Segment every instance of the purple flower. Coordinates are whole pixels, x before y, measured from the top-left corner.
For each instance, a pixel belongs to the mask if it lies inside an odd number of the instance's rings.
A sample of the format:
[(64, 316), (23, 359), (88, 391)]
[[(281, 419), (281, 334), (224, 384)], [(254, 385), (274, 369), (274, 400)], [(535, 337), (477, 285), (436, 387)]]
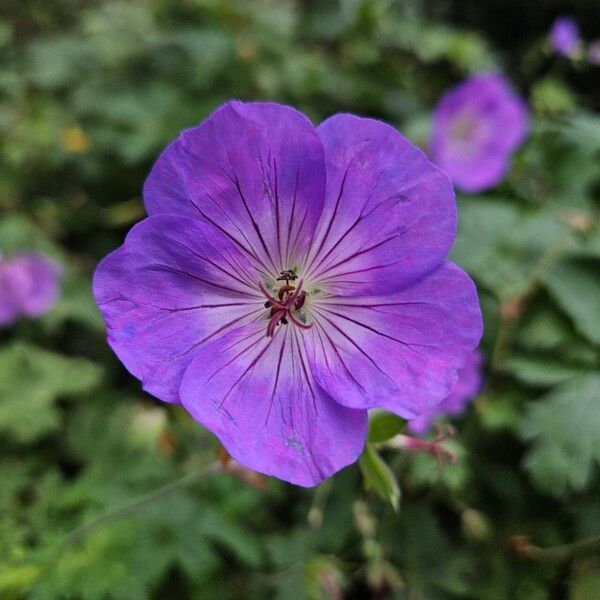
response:
[(524, 102), (513, 92), (505, 79), (499, 75), (485, 74), (472, 77), (444, 94), (434, 112), (430, 149), (433, 160), (453, 181), (458, 188), (466, 192), (477, 192), (493, 187), (503, 179), (509, 167), (511, 155), (524, 139), (528, 124), (528, 113)]
[(551, 45), (556, 52), (565, 56), (572, 56), (578, 46), (580, 41), (579, 34), (579, 29), (576, 21), (572, 18), (563, 16), (556, 19), (553, 24), (551, 29), (550, 36)]
[(61, 268), (55, 262), (40, 254), (22, 254), (9, 258), (0, 258), (0, 325), (10, 325), (20, 317), (35, 317), (40, 316), (49, 310), (55, 303), (59, 295)]
[(414, 419), (409, 421), (408, 428), (412, 433), (420, 435), (427, 433), (430, 428), (431, 424), (435, 419), (444, 415), (452, 416), (459, 415), (465, 411), (468, 404), (479, 392), (483, 382), (482, 368), (483, 358), (479, 351), (475, 351), (468, 359), (464, 367), (460, 370), (457, 383), (448, 396), (440, 403), (429, 411)]
[(450, 181), (392, 127), (377, 121), (346, 114), (333, 116), (316, 128), (299, 112), (278, 104), (228, 102), (198, 126), (185, 131), (160, 156), (146, 182), (143, 197), (150, 216), (132, 229), (123, 246), (104, 259), (95, 273), (95, 295), (107, 324), (109, 343), (131, 373), (142, 381), (145, 390), (166, 402), (181, 403), (197, 421), (216, 434), (233, 458), (248, 468), (304, 486), (316, 484), (357, 459), (365, 442), (368, 408), (381, 406), (411, 419), (437, 404), (453, 388), (458, 372), (480, 339), (482, 324), (475, 288), (467, 275), (445, 259), (455, 235), (455, 204)]

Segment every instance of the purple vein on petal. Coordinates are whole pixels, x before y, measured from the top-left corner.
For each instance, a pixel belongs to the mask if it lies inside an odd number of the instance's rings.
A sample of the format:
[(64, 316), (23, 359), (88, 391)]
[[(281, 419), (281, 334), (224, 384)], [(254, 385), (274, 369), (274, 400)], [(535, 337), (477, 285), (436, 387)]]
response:
[(414, 352), (426, 358), (424, 355), (422, 355), (413, 348), (413, 346), (416, 346), (428, 348), (433, 348), (436, 346), (425, 344), (413, 343), (409, 343), (394, 337), (386, 334), (366, 324), (351, 318), (346, 315), (341, 314), (334, 311), (330, 309), (328, 309), (330, 313), (335, 315), (340, 318), (344, 319), (358, 326), (368, 330), (376, 334), (396, 342), (410, 349)]
[[(290, 241), (292, 234), (292, 228), (294, 221), (297, 197), (298, 186), (299, 182), (299, 169), (297, 166), (296, 171), (295, 180), (294, 191), (292, 199), (292, 206), (290, 216), (288, 223), (288, 228), (286, 242), (286, 246), (285, 259), (284, 264), (288, 265), (290, 258)], [(293, 248), (295, 248), (297, 237), (294, 241), (294, 245)], [(305, 217), (308, 210), (306, 206), (305, 213)], [(297, 236), (298, 237), (300, 233), (300, 229), (299, 228)]]
[(337, 346), (327, 331), (320, 322), (316, 322), (317, 328), (316, 330), (320, 340), (323, 351), (323, 355), (325, 358), (327, 365), (328, 363), (327, 354), (324, 343), (319, 330), (321, 330), (326, 337), (328, 341), (347, 374), (362, 391), (367, 392), (364, 388), (352, 373), (346, 364), (341, 355)]
[(147, 270), (157, 272), (162, 272), (160, 271), (175, 273), (187, 276), (191, 278), (218, 289), (233, 293), (237, 295), (242, 295), (250, 297), (258, 297), (258, 294), (245, 292), (223, 285), (218, 284), (194, 274), (190, 273), (187, 271), (173, 267), (169, 265), (164, 265), (155, 263), (147, 268)]
[(229, 329), (235, 324), (248, 318), (252, 315), (258, 313), (262, 316), (263, 311), (262, 307), (245, 314), (230, 321), (215, 330), (211, 333), (192, 345), (183, 352), (174, 356), (173, 358), (180, 358), (209, 341), (217, 335), (223, 333)]
[[(359, 256), (363, 255), (386, 244), (400, 236), (400, 234), (395, 234), (367, 248), (358, 250), (349, 256), (330, 266), (320, 271), (316, 276), (320, 279), (327, 273), (348, 262)], [(340, 274), (339, 276), (375, 269), (381, 267), (389, 266), (389, 264), (395, 264), (400, 261), (393, 261), (392, 263), (388, 263), (384, 265), (377, 265), (368, 269), (362, 269), (358, 271), (352, 271)], [(328, 277), (336, 277), (336, 275), (331, 275)]]
[[(208, 263), (228, 277), (229, 277), (254, 291), (255, 289), (255, 285), (229, 272), (216, 262), (201, 254), (193, 250), (181, 242), (173, 238), (169, 238), (169, 241), (175, 243), (189, 252), (199, 259)], [(214, 246), (213, 244), (207, 241), (206, 243), (212, 248), (217, 251), (219, 255), (228, 265), (233, 267)], [(255, 292), (253, 295), (258, 296)]]
[(277, 272), (277, 268), (266, 244), (258, 223), (255, 220), (249, 207), (246, 199), (243, 193), (236, 173), (231, 160), (229, 149), (227, 149), (227, 155), (231, 170), (233, 174), (233, 178), (229, 173), (226, 173), (227, 177), (232, 181), (236, 189), (253, 227), (266, 254), (269, 259), (274, 270)]
[(333, 211), (324, 234), (321, 240), (318, 248), (313, 254), (309, 264), (306, 269), (309, 273), (312, 264), (321, 251), (328, 238), (332, 226), (336, 218), (337, 212), (339, 208), (340, 202), (343, 195), (346, 182), (349, 171), (352, 164), (352, 159), (348, 165), (344, 173)]
[[(337, 331), (346, 339), (364, 356), (375, 366), (378, 371), (379, 371), (391, 381), (394, 382), (393, 378), (389, 374), (382, 370), (375, 360), (350, 336), (331, 319), (321, 312), (315, 309), (314, 310), (324, 319)], [(334, 344), (333, 339), (331, 341), (333, 346)]]

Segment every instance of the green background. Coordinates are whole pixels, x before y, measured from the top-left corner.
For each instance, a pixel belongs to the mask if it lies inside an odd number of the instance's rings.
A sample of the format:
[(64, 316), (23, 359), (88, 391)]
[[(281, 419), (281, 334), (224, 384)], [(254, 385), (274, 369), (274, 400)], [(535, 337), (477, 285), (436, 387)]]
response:
[[(570, 12), (580, 21), (585, 44), (600, 36), (600, 9), (597, 0), (558, 2), (415, 0), (276, 1), (178, 0), (3, 0), (0, 6), (0, 251), (9, 254), (34, 247), (58, 259), (65, 267), (61, 300), (44, 318), (0, 330), (0, 600), (113, 600), (234, 598), (558, 599), (595, 600), (600, 596), (600, 558), (590, 550), (568, 561), (535, 561), (516, 554), (510, 537), (523, 534), (541, 546), (555, 546), (600, 534), (600, 230), (598, 212), (600, 178), (600, 68), (586, 61), (584, 49), (573, 60), (551, 54), (546, 35), (556, 15)], [(185, 475), (197, 472), (214, 457), (216, 442), (179, 407), (164, 405), (145, 395), (106, 346), (103, 325), (90, 295), (90, 278), (97, 260), (121, 243), (127, 229), (144, 215), (140, 197), (143, 180), (158, 152), (181, 128), (195, 124), (226, 98), (272, 99), (297, 106), (316, 123), (334, 112), (350, 111), (387, 120), (418, 144), (426, 148), (432, 107), (448, 87), (473, 72), (502, 69), (531, 106), (530, 137), (515, 157), (508, 179), (488, 194), (458, 198), (460, 225), (453, 256), (478, 282), (485, 319), (486, 388), (458, 424), (458, 435), (448, 443), (460, 460), (438, 471), (434, 457), (379, 449), (325, 483), (309, 491), (271, 480), (262, 488), (227, 474), (217, 474), (64, 541), (72, 529)]]

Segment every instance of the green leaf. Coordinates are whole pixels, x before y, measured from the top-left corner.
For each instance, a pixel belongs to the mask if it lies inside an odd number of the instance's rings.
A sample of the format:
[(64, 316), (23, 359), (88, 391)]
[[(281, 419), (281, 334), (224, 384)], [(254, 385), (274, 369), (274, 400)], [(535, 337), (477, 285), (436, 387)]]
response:
[(567, 318), (556, 310), (553, 310), (549, 307), (541, 307), (531, 315), (526, 322), (522, 323), (517, 332), (517, 338), (519, 345), (528, 350), (533, 351), (554, 351), (566, 344), (571, 345), (575, 336), (569, 327), (569, 322)]
[(549, 113), (547, 114), (566, 112), (572, 110), (575, 105), (575, 98), (569, 89), (560, 80), (551, 78), (546, 78), (537, 82), (532, 90), (532, 104), (536, 113), (540, 114)]
[(597, 562), (589, 561), (588, 563), (584, 563), (575, 567), (569, 583), (569, 600), (597, 600), (600, 587), (600, 564)]
[(399, 509), (400, 491), (395, 475), (383, 460), (370, 442), (367, 442), (365, 449), (359, 460), (359, 464), (363, 477), (365, 488), (373, 491), (392, 506), (395, 511)]
[(522, 292), (540, 258), (561, 240), (565, 240), (565, 251), (575, 245), (566, 225), (559, 219), (558, 215), (553, 209), (523, 210), (514, 202), (481, 198), (461, 198), (459, 206), (459, 225), (457, 238), (451, 257), (471, 274), (484, 286), (495, 293), (500, 298), (512, 298)]
[(46, 254), (59, 260), (63, 260), (64, 256), (60, 249), (52, 242), (44, 232), (25, 217), (18, 215), (10, 215), (0, 219), (0, 254), (8, 256), (26, 250), (35, 250)]
[(520, 428), (521, 437), (533, 443), (525, 457), (524, 466), (539, 487), (550, 494), (558, 497), (563, 496), (570, 490), (581, 490), (588, 484), (593, 472), (594, 464), (600, 464), (600, 373), (576, 377), (566, 382), (536, 402), (529, 405), (527, 415)]
[(521, 415), (518, 405), (520, 400), (514, 397), (514, 394), (504, 392), (502, 395), (483, 395), (478, 398), (475, 404), (476, 409), (484, 429), (496, 430), (513, 427), (514, 423), (519, 421)]
[(209, 580), (219, 568), (219, 558), (217, 548), (222, 549), (235, 558), (238, 565), (250, 565), (254, 570), (261, 567), (263, 552), (262, 541), (236, 521), (200, 499), (192, 497), (190, 493), (180, 492), (141, 509), (135, 514), (115, 522), (105, 524), (94, 530), (79, 544), (66, 548), (52, 570), (48, 571), (35, 586), (33, 596), (36, 600), (72, 597), (93, 600), (97, 598), (149, 598), (151, 590), (175, 564), (188, 576), (198, 581)]
[(565, 362), (554, 358), (545, 357), (513, 356), (507, 360), (503, 366), (503, 370), (511, 374), (522, 382), (532, 386), (536, 386), (544, 388), (548, 388), (565, 381), (578, 375), (589, 373), (589, 369), (578, 365), (565, 364)]
[(600, 344), (600, 279), (598, 275), (600, 271), (598, 264), (589, 264), (569, 263), (563, 262), (545, 275), (544, 280), (546, 286), (566, 314), (570, 316), (577, 330), (595, 344)]
[(61, 294), (56, 304), (49, 313), (44, 316), (43, 321), (52, 330), (56, 329), (66, 321), (72, 320), (82, 324), (93, 330), (104, 331), (104, 323), (92, 296), (89, 278), (71, 270), (67, 272), (63, 278), (61, 289)]
[(374, 444), (385, 442), (402, 431), (407, 421), (394, 414), (382, 410), (370, 413), (369, 420), (368, 435), (367, 437), (368, 441)]
[(55, 398), (87, 392), (99, 383), (102, 371), (97, 365), (83, 358), (70, 358), (23, 343), (17, 343), (0, 350), (0, 429), (6, 430), (13, 438), (20, 442), (30, 442), (59, 426), (59, 416), (54, 404)]
[(0, 596), (6, 600), (22, 598), (24, 594), (30, 586), (40, 575), (44, 570), (43, 566), (26, 564), (24, 565), (6, 566), (0, 567)]

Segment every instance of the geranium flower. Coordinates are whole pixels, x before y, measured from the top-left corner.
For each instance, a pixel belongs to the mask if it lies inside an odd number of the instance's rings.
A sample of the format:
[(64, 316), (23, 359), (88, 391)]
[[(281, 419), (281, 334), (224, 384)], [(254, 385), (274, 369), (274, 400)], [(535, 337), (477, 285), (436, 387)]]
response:
[(58, 264), (43, 255), (35, 253), (26, 253), (7, 258), (0, 257), (0, 326), (10, 325), (22, 316), (31, 318), (40, 316), (47, 312), (55, 303), (59, 295), (60, 287), (60, 277), (62, 270)]
[(483, 357), (479, 351), (475, 351), (468, 359), (464, 367), (460, 370), (457, 382), (449, 395), (440, 403), (432, 409), (418, 417), (408, 422), (408, 429), (415, 434), (422, 435), (428, 432), (433, 422), (438, 418), (442, 416), (456, 416), (462, 414), (466, 409), (470, 401), (480, 392), (483, 381), (482, 367)]
[(453, 181), (458, 188), (466, 192), (478, 192), (495, 186), (503, 179), (509, 167), (511, 155), (525, 138), (528, 124), (528, 114), (525, 104), (512, 90), (504, 78), (494, 74), (485, 74), (472, 77), (444, 94), (434, 112), (430, 150), (433, 160)]
[(557, 18), (553, 24), (550, 33), (550, 41), (553, 49), (560, 54), (567, 56), (572, 56), (579, 46), (580, 41), (578, 24), (573, 18), (563, 16)]
[(447, 178), (393, 128), (377, 121), (346, 114), (334, 116), (315, 128), (299, 111), (277, 104), (228, 102), (198, 126), (187, 130), (162, 153), (144, 186), (144, 201), (150, 216), (132, 229), (123, 246), (104, 259), (95, 273), (95, 295), (107, 324), (109, 343), (131, 373), (142, 381), (145, 390), (167, 402), (181, 403), (197, 421), (215, 433), (233, 458), (248, 468), (304, 486), (314, 485), (357, 459), (366, 436), (367, 409), (379, 405), (410, 419), (417, 416), (445, 398), (456, 381), (457, 373), (479, 341), (482, 325), (475, 287), (467, 275), (445, 259), (455, 235), (456, 219), (452, 187)]

